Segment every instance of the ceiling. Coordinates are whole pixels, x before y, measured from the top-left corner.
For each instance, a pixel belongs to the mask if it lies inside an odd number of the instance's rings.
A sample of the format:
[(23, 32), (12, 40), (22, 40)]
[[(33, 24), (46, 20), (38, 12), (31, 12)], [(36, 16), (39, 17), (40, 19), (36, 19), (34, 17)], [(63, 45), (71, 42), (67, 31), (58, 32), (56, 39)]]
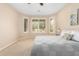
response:
[(38, 16), (44, 16), (54, 14), (56, 13), (64, 7), (66, 5), (63, 3), (10, 3), (11, 6), (21, 13), (25, 14), (25, 15)]

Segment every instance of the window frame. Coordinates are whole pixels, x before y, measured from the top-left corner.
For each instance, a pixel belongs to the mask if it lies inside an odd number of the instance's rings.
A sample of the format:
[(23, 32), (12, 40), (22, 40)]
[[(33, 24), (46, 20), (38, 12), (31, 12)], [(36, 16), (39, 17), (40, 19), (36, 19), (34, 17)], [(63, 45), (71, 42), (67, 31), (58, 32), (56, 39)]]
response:
[[(35, 17), (36, 18), (31, 18), (31, 32), (34, 33), (48, 33), (46, 32), (47, 28), (47, 18), (43, 18)], [(35, 20), (33, 19), (38, 19), (38, 20), (42, 19), (45, 20), (45, 32), (35, 32), (32, 30), (32, 26), (33, 24), (32, 20)]]
[[(53, 34), (55, 31), (55, 26), (56, 28), (55, 22), (56, 24), (55, 17), (56, 16), (51, 16), (53, 17), (49, 17), (49, 27), (48, 25), (49, 29), (49, 33)], [(54, 21), (54, 28), (52, 33), (50, 30), (51, 26), (50, 28), (51, 23), (50, 25), (51, 22), (50, 19), (53, 19)]]
[[(29, 18), (25, 17), (23, 19), (23, 31), (24, 33), (28, 33), (29, 31)], [(26, 18), (27, 20), (27, 24), (26, 27), (27, 25), (26, 32), (24, 30), (24, 22)]]

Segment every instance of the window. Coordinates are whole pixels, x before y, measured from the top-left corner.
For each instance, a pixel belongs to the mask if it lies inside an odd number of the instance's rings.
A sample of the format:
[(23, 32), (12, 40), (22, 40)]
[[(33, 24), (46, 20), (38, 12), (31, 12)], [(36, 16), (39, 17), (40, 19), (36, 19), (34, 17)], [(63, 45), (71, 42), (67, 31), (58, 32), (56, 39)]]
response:
[(55, 18), (53, 17), (52, 16), (49, 20), (49, 30), (52, 34), (55, 30)]
[(24, 32), (27, 32), (28, 26), (28, 19), (24, 19)]
[(32, 19), (32, 32), (45, 32), (46, 27), (45, 23), (46, 23), (45, 19)]
[(55, 18), (56, 17), (49, 17), (48, 21), (46, 18), (32, 18), (30, 21), (29, 18), (24, 18), (23, 24), (24, 23), (23, 29), (24, 33), (30, 32), (31, 31), (33, 33), (47, 33), (45, 32), (49, 33), (47, 32), (52, 33), (54, 34), (56, 31)]

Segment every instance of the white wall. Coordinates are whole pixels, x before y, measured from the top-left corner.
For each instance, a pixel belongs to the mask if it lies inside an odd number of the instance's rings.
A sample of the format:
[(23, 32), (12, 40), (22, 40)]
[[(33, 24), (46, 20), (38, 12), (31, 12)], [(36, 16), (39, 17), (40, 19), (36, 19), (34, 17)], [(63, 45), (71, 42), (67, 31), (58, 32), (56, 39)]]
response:
[[(55, 15), (51, 15), (51, 16), (28, 16), (28, 15), (21, 15), (21, 18), (19, 19), (19, 34), (20, 36), (23, 39), (23, 38), (25, 39), (26, 38), (26, 39), (34, 39), (36, 35), (37, 36), (37, 35), (55, 35), (56, 34), (56, 23), (54, 29), (53, 33), (51, 33), (49, 32), (49, 17), (54, 17), (55, 18)], [(46, 19), (46, 30), (45, 30), (45, 33), (34, 33), (31, 31), (32, 29), (31, 29), (32, 22), (31, 22), (33, 18), (43, 18)], [(28, 31), (27, 33), (24, 33), (24, 18), (27, 18), (29, 20)], [(56, 19), (55, 19), (56, 20)], [(55, 22), (56, 22), (56, 21)]]
[(7, 4), (0, 4), (0, 49), (12, 42), (16, 40), (18, 36), (18, 22), (17, 22), (19, 17), (18, 13), (14, 10)]
[(78, 30), (79, 30), (79, 25), (71, 26), (70, 23), (70, 17), (69, 17), (72, 11), (77, 10), (75, 9), (79, 9), (79, 3), (69, 3), (71, 4), (67, 4), (58, 14), (57, 12), (57, 24), (59, 28), (60, 26), (60, 29), (64, 30), (65, 29)]

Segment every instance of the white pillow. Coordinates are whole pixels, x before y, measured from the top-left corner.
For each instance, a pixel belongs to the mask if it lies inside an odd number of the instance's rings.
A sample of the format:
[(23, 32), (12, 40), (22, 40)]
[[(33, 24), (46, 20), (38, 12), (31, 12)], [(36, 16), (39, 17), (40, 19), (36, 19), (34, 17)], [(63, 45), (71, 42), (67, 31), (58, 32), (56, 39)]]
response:
[(66, 33), (72, 34), (72, 31), (62, 30), (64, 31), (62, 31), (60, 36), (62, 36)]
[(62, 36), (66, 33), (72, 34), (73, 35), (72, 40), (79, 41), (79, 32), (77, 31), (70, 31), (64, 30), (61, 32), (61, 36)]
[(76, 32), (72, 35), (74, 35), (73, 38), (73, 40), (79, 41), (79, 32)]

